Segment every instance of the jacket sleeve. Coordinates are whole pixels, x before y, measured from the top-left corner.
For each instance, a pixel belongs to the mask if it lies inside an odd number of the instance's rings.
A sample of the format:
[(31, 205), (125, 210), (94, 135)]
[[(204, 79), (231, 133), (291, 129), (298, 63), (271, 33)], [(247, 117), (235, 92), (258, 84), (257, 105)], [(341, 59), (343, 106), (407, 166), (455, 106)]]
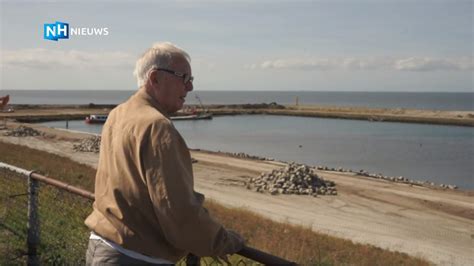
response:
[(155, 215), (168, 242), (175, 247), (192, 253), (199, 256), (216, 256), (235, 253), (243, 247), (243, 242), (240, 237), (229, 231), (211, 217), (206, 209), (202, 206), (204, 199), (203, 195), (195, 192), (193, 188), (193, 176), (190, 156), (186, 145), (172, 125), (166, 125), (159, 130), (152, 130), (151, 136), (155, 141), (145, 149), (149, 152), (144, 157), (146, 173), (146, 180), (150, 197), (154, 206)]

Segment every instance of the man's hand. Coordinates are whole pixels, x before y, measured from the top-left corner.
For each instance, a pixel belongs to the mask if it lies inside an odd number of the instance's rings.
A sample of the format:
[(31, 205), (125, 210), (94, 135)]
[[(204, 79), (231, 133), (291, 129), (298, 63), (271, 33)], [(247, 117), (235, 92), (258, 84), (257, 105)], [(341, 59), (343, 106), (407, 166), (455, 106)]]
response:
[(238, 246), (234, 247), (236, 248), (234, 252), (235, 253), (241, 250), (244, 246), (246, 241), (245, 240), (241, 235), (236, 232), (232, 230), (227, 230), (229, 237), (233, 238), (237, 240)]

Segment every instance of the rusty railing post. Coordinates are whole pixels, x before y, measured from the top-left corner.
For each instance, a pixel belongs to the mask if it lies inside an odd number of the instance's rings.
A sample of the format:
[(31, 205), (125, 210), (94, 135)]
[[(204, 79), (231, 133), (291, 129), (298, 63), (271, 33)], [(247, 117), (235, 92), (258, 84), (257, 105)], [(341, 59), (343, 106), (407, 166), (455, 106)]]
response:
[(40, 238), (39, 224), (38, 213), (38, 181), (32, 178), (30, 173), (28, 177), (28, 212), (27, 235), (27, 242), (28, 254), (27, 265), (38, 265), (39, 263), (37, 252), (37, 248), (39, 244)]
[(199, 257), (194, 255), (194, 254), (189, 253), (186, 258), (186, 265), (196, 266), (200, 266), (200, 259)]

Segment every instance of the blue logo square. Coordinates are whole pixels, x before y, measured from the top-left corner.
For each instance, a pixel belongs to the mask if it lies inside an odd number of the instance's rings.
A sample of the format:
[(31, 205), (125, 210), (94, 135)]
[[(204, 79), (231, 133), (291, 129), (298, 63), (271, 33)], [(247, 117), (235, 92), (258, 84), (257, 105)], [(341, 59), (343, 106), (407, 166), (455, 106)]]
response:
[(68, 23), (60, 22), (56, 21), (55, 23), (51, 24), (44, 23), (44, 39), (49, 40), (58, 41), (58, 39), (68, 39), (69, 37), (69, 25)]

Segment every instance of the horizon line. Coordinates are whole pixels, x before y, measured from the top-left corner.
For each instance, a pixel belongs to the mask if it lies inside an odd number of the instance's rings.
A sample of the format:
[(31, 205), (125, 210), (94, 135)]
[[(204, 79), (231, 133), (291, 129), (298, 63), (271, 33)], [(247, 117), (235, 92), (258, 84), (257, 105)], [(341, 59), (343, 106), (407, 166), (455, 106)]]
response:
[[(468, 91), (470, 90), (462, 91), (431, 91), (427, 90), (413, 91), (398, 91), (392, 90), (388, 91), (366, 90), (194, 90), (188, 93), (207, 92), (367, 92), (390, 93), (474, 93), (474, 90)], [(130, 90), (116, 89), (118, 90), (108, 89), (103, 89), (99, 90), (95, 89), (77, 89), (72, 90), (66, 89), (0, 89), (0, 92), (5, 91), (77, 91), (91, 92), (96, 91), (116, 91), (131, 92), (136, 91), (139, 89)]]

